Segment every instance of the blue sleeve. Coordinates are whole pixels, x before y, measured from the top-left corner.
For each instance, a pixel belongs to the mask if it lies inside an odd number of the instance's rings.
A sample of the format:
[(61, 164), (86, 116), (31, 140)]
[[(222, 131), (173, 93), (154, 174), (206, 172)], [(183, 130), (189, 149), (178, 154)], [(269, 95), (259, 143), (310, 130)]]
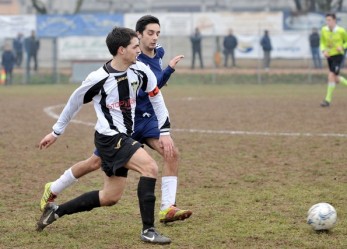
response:
[(157, 79), (157, 84), (159, 88), (163, 88), (161, 87), (165, 86), (169, 79), (171, 75), (175, 70), (176, 69), (174, 69), (169, 66), (167, 66), (161, 73), (160, 77), (158, 78)]

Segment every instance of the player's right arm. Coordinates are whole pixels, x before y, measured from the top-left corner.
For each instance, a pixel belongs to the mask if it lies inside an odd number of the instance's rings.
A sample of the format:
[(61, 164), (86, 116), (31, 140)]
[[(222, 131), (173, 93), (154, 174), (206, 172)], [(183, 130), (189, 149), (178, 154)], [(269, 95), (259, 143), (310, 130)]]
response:
[(47, 148), (54, 143), (57, 139), (65, 130), (70, 121), (75, 117), (81, 108), (83, 104), (90, 102), (92, 99), (92, 97), (96, 95), (96, 92), (93, 92), (93, 86), (98, 82), (94, 80), (93, 72), (87, 78), (82, 84), (82, 85), (73, 92), (55, 124), (53, 126), (53, 131), (45, 136), (39, 143), (39, 149)]

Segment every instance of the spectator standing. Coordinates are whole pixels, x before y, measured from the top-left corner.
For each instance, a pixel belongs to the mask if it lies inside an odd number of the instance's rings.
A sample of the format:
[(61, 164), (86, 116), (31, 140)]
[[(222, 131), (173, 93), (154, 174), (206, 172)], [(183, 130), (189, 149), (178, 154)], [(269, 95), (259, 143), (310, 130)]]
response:
[(23, 46), (24, 42), (23, 39), (23, 35), (22, 33), (18, 33), (17, 38), (16, 37), (13, 41), (13, 47), (16, 58), (16, 65), (19, 67), (21, 67), (22, 62), (23, 58)]
[(314, 68), (318, 69), (322, 68), (322, 65), (320, 53), (321, 53), (320, 48), (320, 36), (318, 32), (317, 28), (313, 28), (312, 31), (312, 32), (309, 36), (309, 40), (311, 51)]
[(32, 58), (34, 61), (34, 69), (36, 72), (38, 68), (37, 55), (40, 45), (40, 43), (36, 36), (35, 31), (31, 31), (31, 36), (26, 38), (24, 43), (26, 52), (27, 54), (27, 70), (29, 73), (30, 69), (30, 64)]
[(224, 59), (225, 57), (224, 63), (224, 67), (227, 67), (227, 64), (229, 56), (231, 57), (233, 67), (236, 67), (235, 54), (235, 50), (238, 44), (237, 38), (236, 37), (233, 33), (232, 29), (230, 29), (228, 35), (224, 37), (223, 43), (224, 51)]
[(203, 63), (202, 56), (201, 45), (202, 37), (199, 28), (195, 28), (195, 32), (194, 33), (190, 38), (192, 45), (192, 64), (191, 68), (194, 69), (195, 67), (195, 59), (196, 53), (199, 57), (200, 63), (200, 67), (203, 68)]
[(12, 84), (12, 73), (14, 66), (16, 62), (16, 58), (12, 50), (11, 49), (10, 44), (5, 44), (4, 49), (4, 51), (2, 55), (2, 65), (5, 71), (6, 76), (5, 85), (9, 85)]
[(263, 37), (261, 39), (260, 44), (262, 47), (264, 55), (263, 60), (263, 67), (265, 70), (269, 70), (271, 60), (271, 56), (272, 46), (271, 41), (268, 30), (265, 30), (264, 33)]

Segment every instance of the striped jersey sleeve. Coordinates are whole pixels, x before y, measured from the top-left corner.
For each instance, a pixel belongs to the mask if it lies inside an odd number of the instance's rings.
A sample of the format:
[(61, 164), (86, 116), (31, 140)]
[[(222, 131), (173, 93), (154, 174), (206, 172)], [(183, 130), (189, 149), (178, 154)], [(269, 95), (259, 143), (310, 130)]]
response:
[(108, 75), (102, 68), (98, 70), (89, 74), (87, 78), (83, 82), (80, 87), (79, 87), (73, 92), (63, 110), (59, 117), (57, 122), (53, 125), (53, 132), (57, 135), (63, 134), (69, 122), (74, 118), (81, 108), (83, 104), (89, 103), (93, 98), (96, 95), (100, 92), (100, 90), (108, 77)]

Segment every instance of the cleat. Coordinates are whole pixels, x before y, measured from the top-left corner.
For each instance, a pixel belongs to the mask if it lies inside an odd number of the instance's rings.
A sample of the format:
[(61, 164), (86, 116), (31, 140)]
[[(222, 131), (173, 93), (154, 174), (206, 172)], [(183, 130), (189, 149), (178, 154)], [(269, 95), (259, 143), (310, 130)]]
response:
[(37, 222), (36, 231), (40, 232), (47, 226), (55, 221), (58, 217), (55, 212), (58, 208), (58, 206), (56, 204), (49, 202), (45, 207), (39, 221)]
[(159, 212), (159, 218), (160, 222), (164, 223), (173, 222), (177, 220), (184, 220), (188, 218), (192, 215), (192, 211), (188, 210), (182, 210), (176, 207), (176, 206), (172, 206), (168, 208)]
[(171, 243), (171, 239), (162, 235), (158, 232), (157, 233), (156, 229), (153, 227), (150, 228), (145, 230), (141, 232), (141, 240), (148, 243), (159, 244), (169, 244)]
[(58, 196), (52, 193), (50, 187), (51, 189), (52, 182), (48, 182), (50, 183), (46, 183), (45, 186), (44, 190), (40, 203), (40, 210), (42, 211), (44, 210), (46, 205), (50, 202), (54, 202), (54, 200)]
[(322, 107), (329, 107), (330, 105), (331, 104), (327, 101), (325, 100), (324, 99), (320, 105)]

